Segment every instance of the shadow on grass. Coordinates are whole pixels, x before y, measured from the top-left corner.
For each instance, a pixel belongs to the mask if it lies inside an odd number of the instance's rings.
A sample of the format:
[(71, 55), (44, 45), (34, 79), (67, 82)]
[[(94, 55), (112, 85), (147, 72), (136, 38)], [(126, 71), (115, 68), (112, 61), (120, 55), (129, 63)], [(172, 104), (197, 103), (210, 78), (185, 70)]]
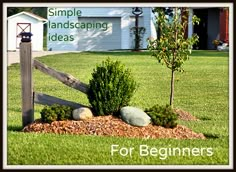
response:
[(193, 50), (192, 54), (189, 56), (196, 57), (229, 57), (229, 52), (220, 51), (214, 50)]
[[(129, 56), (142, 55), (146, 55), (151, 56), (152, 53), (146, 50), (144, 51), (139, 51), (137, 52), (129, 50), (123, 50), (121, 51), (98, 51), (100, 52), (92, 51), (86, 51), (82, 53), (86, 53), (91, 54), (103, 55), (107, 55), (122, 56)], [(189, 56), (196, 57), (229, 57), (229, 52), (213, 50), (193, 50), (192, 54)]]
[(142, 55), (146, 55), (151, 56), (151, 53), (147, 51), (136, 52), (130, 51), (118, 51), (120, 52), (114, 51), (109, 51), (99, 52), (98, 52), (87, 51), (82, 53), (86, 53), (100, 55), (106, 55), (121, 56), (129, 56)]
[(16, 108), (10, 107), (9, 106), (7, 110), (10, 111), (14, 111), (16, 113), (21, 113), (22, 111), (20, 107), (14, 107)]
[(197, 119), (200, 119), (198, 120), (207, 121), (212, 119), (208, 117), (201, 117)]
[(218, 135), (214, 134), (207, 133), (203, 133), (206, 138), (209, 139), (218, 139), (220, 137)]
[(10, 131), (22, 131), (23, 127), (21, 126), (15, 126), (11, 125), (7, 127), (7, 130)]

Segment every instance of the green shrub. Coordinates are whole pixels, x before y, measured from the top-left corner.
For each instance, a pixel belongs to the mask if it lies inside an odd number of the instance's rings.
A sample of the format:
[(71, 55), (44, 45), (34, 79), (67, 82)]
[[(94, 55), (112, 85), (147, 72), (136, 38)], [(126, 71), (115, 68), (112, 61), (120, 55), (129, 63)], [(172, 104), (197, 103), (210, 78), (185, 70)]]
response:
[(168, 128), (173, 128), (177, 126), (177, 122), (176, 122), (178, 118), (178, 114), (176, 114), (173, 110), (170, 105), (163, 106), (159, 106), (158, 104), (150, 108), (145, 110), (146, 113), (151, 117), (152, 123), (156, 125), (161, 126)]
[(48, 106), (45, 106), (40, 113), (41, 114), (41, 118), (42, 122), (45, 122), (50, 123), (57, 120), (57, 115), (54, 110), (50, 109), (52, 108)]
[(45, 106), (40, 113), (41, 114), (41, 118), (43, 122), (51, 123), (52, 122), (58, 120), (58, 121), (63, 120), (73, 119), (72, 118), (72, 113), (73, 109), (71, 107), (63, 105), (53, 104), (55, 105), (49, 106)]
[(89, 86), (88, 97), (90, 103), (94, 111), (98, 115), (116, 115), (120, 109), (124, 106), (128, 105), (129, 102), (135, 91), (136, 87), (136, 83), (131, 75), (130, 70), (125, 68), (125, 66), (118, 61), (112, 61), (108, 58), (105, 62), (104, 60), (101, 65), (97, 66), (94, 70), (92, 74), (92, 78), (89, 82)]

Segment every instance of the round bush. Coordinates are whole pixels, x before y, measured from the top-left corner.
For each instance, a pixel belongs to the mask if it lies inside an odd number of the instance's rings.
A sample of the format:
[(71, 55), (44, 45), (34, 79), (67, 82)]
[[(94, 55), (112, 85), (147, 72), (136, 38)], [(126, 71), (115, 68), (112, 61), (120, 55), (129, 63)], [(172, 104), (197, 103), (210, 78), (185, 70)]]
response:
[(176, 122), (178, 118), (178, 114), (176, 114), (173, 110), (170, 105), (163, 106), (155, 105), (154, 106), (150, 108), (145, 110), (146, 113), (151, 117), (152, 123), (156, 125), (165, 127), (166, 128), (173, 128), (177, 126), (177, 122)]
[(50, 123), (57, 120), (59, 121), (61, 120), (65, 120), (72, 119), (72, 113), (73, 109), (71, 107), (63, 105), (53, 104), (55, 105), (49, 106), (45, 106), (40, 113), (41, 113), (41, 118), (43, 122)]
[(92, 74), (92, 78), (89, 82), (89, 86), (88, 97), (90, 103), (96, 115), (114, 115), (118, 114), (118, 112), (123, 106), (127, 106), (136, 89), (136, 83), (133, 78), (129, 69), (126, 69), (125, 66), (118, 61), (112, 61), (108, 58), (105, 62), (104, 60), (101, 65), (97, 66), (94, 70)]

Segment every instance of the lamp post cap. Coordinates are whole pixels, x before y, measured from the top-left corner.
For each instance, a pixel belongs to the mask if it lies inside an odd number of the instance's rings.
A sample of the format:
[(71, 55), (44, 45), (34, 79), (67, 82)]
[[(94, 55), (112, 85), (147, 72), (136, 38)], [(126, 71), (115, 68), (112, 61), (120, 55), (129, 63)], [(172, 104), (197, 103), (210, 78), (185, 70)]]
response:
[(22, 32), (19, 34), (21, 37), (21, 42), (31, 42), (31, 36), (32, 36), (34, 35), (30, 32)]
[(135, 15), (141, 15), (143, 12), (141, 7), (135, 7), (133, 8), (132, 9), (132, 13)]

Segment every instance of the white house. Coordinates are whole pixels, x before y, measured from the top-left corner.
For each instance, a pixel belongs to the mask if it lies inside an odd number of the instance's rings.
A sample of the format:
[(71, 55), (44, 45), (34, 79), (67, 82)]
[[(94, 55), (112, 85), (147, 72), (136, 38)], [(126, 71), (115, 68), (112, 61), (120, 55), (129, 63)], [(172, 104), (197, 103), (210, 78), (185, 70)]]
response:
[[(76, 7), (74, 8), (48, 8), (48, 21), (47, 25), (48, 29), (47, 42), (48, 50), (57, 51), (57, 50), (84, 51), (96, 51), (109, 50), (130, 49), (134, 48), (134, 36), (131, 32), (130, 29), (135, 26), (135, 17), (132, 13), (132, 7), (95, 7)], [(147, 48), (147, 43), (146, 39), (150, 37), (156, 38), (156, 31), (152, 19), (152, 13), (151, 8), (142, 8), (143, 12), (139, 17), (138, 27), (144, 27), (146, 30), (142, 40), (142, 48)]]
[(11, 16), (7, 18), (8, 23), (7, 26), (8, 27), (7, 31), (8, 51), (14, 51), (18, 49), (19, 49), (19, 43), (21, 42), (21, 38), (19, 34), (22, 32), (30, 32), (34, 35), (31, 37), (32, 41), (32, 50), (35, 51), (42, 51), (43, 49), (43, 26), (47, 21), (47, 19), (45, 19), (39, 16), (32, 13), (23, 11), (17, 14)]

